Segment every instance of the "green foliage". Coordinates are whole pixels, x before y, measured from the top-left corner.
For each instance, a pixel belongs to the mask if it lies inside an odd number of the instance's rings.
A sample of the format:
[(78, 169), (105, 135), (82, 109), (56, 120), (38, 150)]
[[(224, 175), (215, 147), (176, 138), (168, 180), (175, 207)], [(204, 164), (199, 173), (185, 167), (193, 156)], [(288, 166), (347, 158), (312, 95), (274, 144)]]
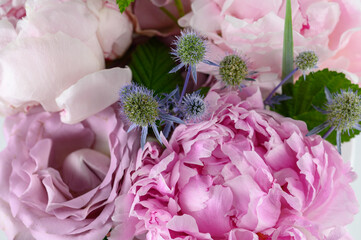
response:
[(210, 89), (210, 87), (201, 87), (200, 90), (200, 95), (205, 97), (208, 93)]
[(183, 79), (179, 72), (169, 74), (169, 71), (175, 67), (175, 64), (169, 53), (169, 48), (155, 38), (151, 38), (148, 42), (138, 45), (132, 55), (131, 61), (129, 65), (132, 71), (133, 77), (133, 81), (148, 88), (152, 90), (157, 94), (165, 93), (169, 93), (176, 88), (177, 85), (183, 85)]
[(120, 12), (123, 13), (128, 6), (133, 2), (135, 1), (133, 0), (116, 0), (116, 2), (118, 5)]
[[(328, 69), (324, 69), (324, 70), (309, 74), (304, 81), (302, 76), (296, 83), (293, 88), (283, 93), (292, 96), (292, 99), (283, 102), (275, 108), (277, 112), (287, 117), (290, 117), (297, 120), (301, 120), (307, 123), (308, 129), (311, 130), (315, 127), (321, 124), (327, 120), (327, 116), (321, 113), (314, 108), (314, 106), (320, 108), (325, 109), (325, 105), (327, 101), (324, 91), (325, 86), (329, 89), (331, 93), (339, 92), (340, 89), (349, 90), (347, 89), (357, 90), (361, 94), (361, 90), (356, 84), (352, 84), (351, 81), (346, 78), (344, 74), (333, 71), (329, 71)], [(342, 142), (346, 142), (361, 132), (354, 130), (350, 131), (350, 135), (346, 132), (342, 134), (341, 138)], [(336, 131), (335, 131), (326, 139), (333, 144), (336, 145)], [(328, 128), (320, 133), (321, 137), (327, 130)]]
[[(290, 73), (294, 70), (294, 66), (293, 45), (293, 35), (292, 20), (292, 16), (291, 1), (287, 0), (286, 5), (286, 11), (285, 18), (284, 31), (283, 48), (282, 69), (282, 79), (283, 79)], [(293, 81), (293, 77), (292, 77), (285, 83), (292, 83)]]

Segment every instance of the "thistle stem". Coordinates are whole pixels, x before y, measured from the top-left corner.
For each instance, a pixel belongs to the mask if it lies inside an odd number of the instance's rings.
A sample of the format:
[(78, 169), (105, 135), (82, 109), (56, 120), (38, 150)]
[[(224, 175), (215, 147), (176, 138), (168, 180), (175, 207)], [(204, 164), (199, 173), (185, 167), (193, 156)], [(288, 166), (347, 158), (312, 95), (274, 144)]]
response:
[(270, 101), (273, 95), (278, 89), (280, 87), (285, 83), (286, 83), (288, 79), (292, 77), (298, 69), (299, 68), (296, 68), (284, 78), (272, 91), (265, 100), (264, 102), (265, 104), (269, 104)]
[(185, 14), (183, 5), (181, 0), (174, 0), (174, 2), (176, 6), (180, 17), (183, 17)]
[(182, 91), (179, 101), (179, 105), (181, 103), (187, 87), (190, 77), (191, 70), (191, 66), (188, 66), (188, 69), (184, 85)]
[(170, 11), (163, 7), (160, 7), (160, 10), (165, 14), (173, 21), (178, 25), (177, 19)]
[(326, 139), (332, 132), (335, 128), (333, 125), (322, 137), (324, 139)]
[(337, 130), (336, 138), (337, 148), (338, 151), (341, 156), (341, 131)]

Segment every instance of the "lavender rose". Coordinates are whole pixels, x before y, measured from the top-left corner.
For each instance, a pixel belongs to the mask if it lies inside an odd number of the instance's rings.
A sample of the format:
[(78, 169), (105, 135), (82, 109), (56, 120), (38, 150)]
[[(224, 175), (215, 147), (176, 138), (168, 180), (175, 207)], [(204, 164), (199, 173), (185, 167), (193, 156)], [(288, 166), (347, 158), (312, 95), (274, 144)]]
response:
[(120, 121), (112, 108), (108, 108), (78, 124), (72, 125), (62, 124), (59, 114), (53, 114), (45, 112), (39, 107), (31, 109), (27, 115), (21, 113), (7, 118), (5, 122), (5, 133), (8, 143), (7, 147), (0, 153), (0, 216), (5, 216), (0, 223), (10, 239), (62, 239), (102, 239), (109, 232), (112, 227), (111, 217), (114, 209), (114, 201), (121, 190), (125, 172), (131, 160), (135, 157), (139, 147), (137, 134), (126, 132), (124, 124)]
[[(335, 147), (320, 137), (305, 137), (307, 130), (305, 123), (287, 118), (263, 109), (261, 94), (257, 88), (244, 88), (241, 93), (211, 91), (207, 98), (217, 108), (209, 121), (177, 127), (168, 144), (165, 140), (165, 151), (155, 145), (148, 145), (142, 155), (138, 156), (138, 168), (132, 175), (133, 185), (128, 196), (120, 201), (115, 212), (114, 220), (120, 222), (122, 227), (136, 235), (146, 234), (147, 240), (166, 239), (227, 239), (231, 240), (280, 239), (339, 239), (342, 227), (350, 222), (358, 209), (356, 198), (349, 184), (355, 177), (349, 165), (343, 162)], [(116, 227), (112, 239), (128, 239)], [(124, 207), (124, 201), (130, 202), (129, 208)], [(130, 217), (124, 220), (124, 216)]]

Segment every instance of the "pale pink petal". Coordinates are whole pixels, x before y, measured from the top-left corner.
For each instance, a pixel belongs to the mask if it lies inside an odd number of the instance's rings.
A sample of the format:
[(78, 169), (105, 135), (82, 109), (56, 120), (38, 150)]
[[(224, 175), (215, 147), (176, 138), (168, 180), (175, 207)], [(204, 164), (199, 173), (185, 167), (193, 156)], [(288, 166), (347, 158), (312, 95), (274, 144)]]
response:
[(80, 41), (63, 34), (59, 33), (52, 35), (46, 35), (41, 38), (30, 38), (24, 39), (10, 43), (0, 53), (0, 76), (1, 80), (0, 87), (0, 96), (15, 107), (19, 107), (29, 102), (39, 102), (47, 111), (56, 111), (60, 110), (55, 101), (55, 99), (61, 92), (75, 83), (81, 78), (88, 74), (101, 69), (104, 63), (94, 56), (92, 51)]
[(191, 179), (187, 185), (183, 188), (181, 193), (179, 197), (180, 205), (185, 212), (192, 212), (199, 211), (207, 207), (206, 203), (210, 198), (209, 188), (211, 185), (210, 179), (211, 178), (207, 177), (196, 176), (192, 178)]
[(17, 36), (17, 32), (16, 32), (14, 27), (9, 21), (5, 20), (0, 20), (0, 50), (4, 48), (7, 44), (13, 41)]
[(0, 229), (6, 233), (8, 238), (8, 239), (21, 240), (35, 240), (31, 235), (28, 230), (21, 221), (13, 217), (11, 212), (7, 203), (1, 199), (0, 200), (0, 216), (1, 220), (0, 225)]
[(341, 58), (341, 57), (345, 58), (346, 57), (349, 61), (349, 65), (346, 70), (351, 72), (352, 73), (356, 73), (360, 78), (361, 74), (361, 71), (358, 64), (357, 64), (361, 59), (361, 54), (359, 54), (361, 50), (361, 47), (359, 43), (361, 39), (361, 25), (360, 28), (348, 31), (350, 32), (349, 37), (345, 39), (341, 38), (341, 43), (340, 43), (342, 47), (333, 58), (334, 59)]
[[(222, 13), (229, 14), (241, 19), (257, 20), (270, 12), (279, 11), (277, 10), (281, 7), (282, 1), (283, 0), (277, 0), (267, 1), (265, 2), (261, 0), (250, 1), (244, 0), (226, 0), (222, 10)], [(259, 6), (262, 5), (262, 7)]]
[(82, 149), (71, 153), (64, 161), (62, 172), (64, 179), (66, 179), (66, 183), (72, 191), (82, 193), (84, 193), (94, 188), (99, 185), (104, 178), (109, 168), (110, 163), (110, 159), (105, 155), (93, 150), (89, 149)]
[(115, 68), (111, 69), (103, 70), (86, 76), (67, 89), (62, 92), (60, 96), (55, 99), (59, 109), (62, 109), (61, 116), (62, 121), (66, 123), (75, 123), (81, 121), (94, 114), (106, 108), (118, 100), (119, 96), (119, 90), (124, 86), (130, 84), (131, 80), (131, 72), (129, 68)]
[(240, 229), (235, 229), (230, 232), (228, 240), (259, 240), (259, 239), (258, 235), (257, 235), (251, 231)]
[(339, 5), (337, 3), (323, 2), (315, 2), (308, 7), (306, 13), (308, 17), (308, 23), (310, 27), (304, 31), (304, 37), (312, 37), (316, 36), (319, 37), (324, 34), (326, 39), (329, 34), (331, 34), (335, 27), (338, 22), (341, 13)]
[(332, 0), (332, 2), (338, 3), (339, 7), (341, 13), (336, 26), (333, 32), (329, 35), (329, 39), (330, 39), (329, 45), (332, 50), (335, 50), (341, 42), (342, 37), (350, 31), (348, 30), (356, 29), (361, 27), (361, 14), (360, 16), (361, 8), (361, 2), (359, 1), (337, 0)]
[(341, 227), (335, 227), (337, 228), (333, 229), (327, 237), (326, 240), (352, 240), (353, 238), (347, 233), (346, 229), (345, 229)]
[(133, 26), (130, 21), (126, 14), (122, 14), (118, 11), (110, 8), (104, 8), (99, 11), (99, 21), (97, 33), (98, 39), (103, 50), (105, 58), (109, 58), (112, 59), (118, 56), (122, 56), (131, 44)]
[(187, 213), (192, 215), (197, 221), (197, 224), (201, 232), (206, 232), (210, 233), (213, 237), (221, 237), (225, 235), (232, 228), (231, 223), (229, 220), (229, 216), (231, 212), (234, 197), (232, 192), (230, 188), (217, 185), (209, 188), (209, 199), (206, 203), (206, 208), (200, 210), (192, 213)]
[(91, 49), (99, 59), (103, 59), (103, 53), (97, 38), (96, 33), (98, 25), (98, 20), (94, 14), (87, 8), (85, 3), (81, 0), (64, 1), (50, 0), (41, 0), (39, 1), (31, 1), (26, 8), (28, 9), (26, 18), (18, 24), (20, 38), (35, 37), (40, 37), (49, 33), (54, 34), (58, 32), (61, 32), (69, 36), (80, 40)]
[(197, 238), (198, 239), (212, 239), (209, 233), (204, 234), (200, 233), (198, 229), (197, 224), (195, 220), (192, 216), (185, 214), (180, 216), (175, 216), (167, 223), (167, 227), (171, 230), (179, 232), (184, 232)]
[(98, 22), (96, 18), (87, 8), (83, 1), (79, 0), (66, 1), (48, 0), (42, 0), (38, 1), (30, 1), (28, 4), (28, 9), (25, 21), (19, 22), (20, 37), (39, 37), (45, 34), (50, 33), (54, 34), (60, 31), (67, 35), (85, 42), (95, 34)]

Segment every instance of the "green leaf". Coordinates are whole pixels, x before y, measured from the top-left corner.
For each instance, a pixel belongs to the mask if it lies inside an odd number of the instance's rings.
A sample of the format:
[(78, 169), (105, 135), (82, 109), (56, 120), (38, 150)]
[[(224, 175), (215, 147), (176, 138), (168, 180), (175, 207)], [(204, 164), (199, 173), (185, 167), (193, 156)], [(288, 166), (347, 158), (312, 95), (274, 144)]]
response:
[(175, 89), (177, 85), (182, 87), (183, 83), (183, 79), (179, 72), (169, 74), (170, 70), (175, 67), (175, 64), (169, 53), (169, 48), (165, 45), (156, 39), (152, 38), (147, 42), (143, 44), (138, 45), (135, 50), (132, 54), (131, 61), (129, 65), (132, 71), (133, 77), (133, 81), (146, 87), (153, 90), (157, 94), (164, 93), (168, 93)]
[[(360, 94), (361, 90), (356, 84), (352, 84), (350, 80), (348, 80), (344, 74), (333, 71), (329, 71), (328, 69), (324, 69), (324, 70), (308, 74), (305, 81), (302, 75), (298, 81), (297, 81), (292, 90), (292, 99), (283, 102), (275, 108), (277, 112), (287, 117), (306, 122), (309, 131), (310, 130), (326, 121), (327, 121), (327, 116), (316, 110), (313, 106), (320, 108), (324, 108), (327, 101), (324, 91), (325, 86), (329, 89), (331, 93), (339, 92), (341, 88), (345, 90), (350, 89), (357, 90)], [(350, 136), (347, 132), (341, 134), (341, 142), (347, 142), (355, 136), (361, 132), (354, 130), (350, 132)], [(326, 139), (333, 144), (336, 145), (336, 130)], [(327, 132), (328, 128), (320, 133), (321, 136)]]
[(133, 2), (135, 1), (133, 0), (116, 0), (116, 2), (118, 5), (120, 12), (123, 13), (128, 6)]
[[(292, 17), (291, 1), (287, 0), (286, 5), (286, 10), (284, 28), (283, 48), (282, 69), (282, 79), (283, 79), (290, 73), (294, 70), (293, 41)], [(293, 77), (292, 77), (285, 83), (293, 83)]]
[(210, 87), (201, 87), (200, 90), (200, 95), (205, 97), (208, 93), (210, 89)]

